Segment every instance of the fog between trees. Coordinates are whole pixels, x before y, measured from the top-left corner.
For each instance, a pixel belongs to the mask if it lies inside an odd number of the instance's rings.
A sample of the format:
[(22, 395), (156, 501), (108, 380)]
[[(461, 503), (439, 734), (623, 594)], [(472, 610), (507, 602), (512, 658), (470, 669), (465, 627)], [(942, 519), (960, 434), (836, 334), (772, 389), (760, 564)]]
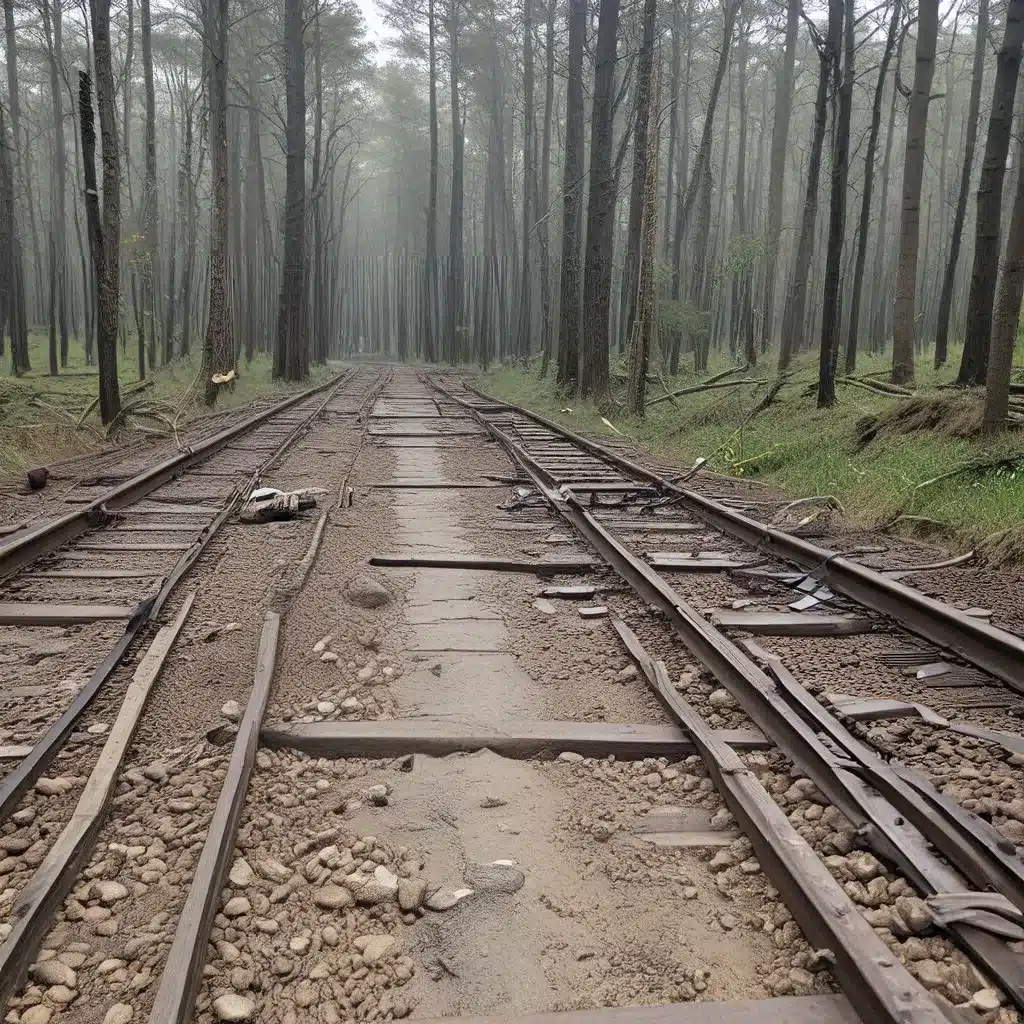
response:
[[(834, 404), (836, 375), (854, 373), (859, 353), (891, 353), (893, 384), (913, 385), (916, 361), (926, 354), (962, 385), (986, 385), (985, 426), (1005, 425), (1024, 280), (1024, 99), (1019, 99), (1024, 0), (807, 0), (518, 0), (380, 0), (389, 36), (372, 42), (352, 0), (4, 0), (6, 89), (0, 114), (0, 314), (6, 358), (16, 373), (62, 370), (72, 345), (98, 364), (103, 422), (119, 411), (117, 359), (130, 345), (140, 372), (200, 350), (206, 400), (215, 401), (220, 376), (267, 351), (276, 376), (298, 381), (313, 364), (358, 353), (456, 363), (531, 358), (567, 392), (604, 397), (624, 356), (627, 402), (640, 413), (652, 373), (706, 372), (714, 352), (780, 375), (805, 351), (819, 360), (818, 405)], [(48, 337), (48, 366), (29, 367), (31, 331)]]

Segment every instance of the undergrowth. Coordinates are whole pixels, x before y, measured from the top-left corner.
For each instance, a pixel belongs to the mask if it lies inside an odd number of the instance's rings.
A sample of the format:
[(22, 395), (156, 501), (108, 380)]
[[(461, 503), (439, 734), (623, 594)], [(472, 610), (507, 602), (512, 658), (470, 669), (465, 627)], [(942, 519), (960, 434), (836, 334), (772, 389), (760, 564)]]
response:
[[(1001, 564), (1024, 564), (1024, 432), (1014, 431), (992, 438), (979, 436), (981, 397), (938, 388), (954, 376), (959, 357), (955, 353), (948, 368), (937, 373), (926, 363), (919, 366), (917, 394), (912, 398), (891, 397), (850, 385), (838, 384), (838, 404), (830, 409), (816, 409), (816, 366), (800, 366), (769, 407), (745, 422), (765, 392), (766, 385), (729, 388), (687, 395), (651, 406), (645, 419), (627, 416), (622, 405), (613, 401), (599, 410), (591, 403), (565, 399), (556, 393), (553, 376), (541, 381), (535, 367), (503, 367), (482, 378), (482, 385), (491, 392), (543, 414), (579, 432), (612, 437), (619, 432), (654, 457), (685, 468), (704, 457), (716, 472), (760, 480), (775, 486), (793, 498), (830, 495), (839, 500), (853, 525), (937, 534), (956, 544), (975, 546)], [(665, 382), (672, 391), (698, 382), (688, 374)], [(746, 374), (752, 378), (773, 378), (774, 370), (757, 368)], [(858, 375), (885, 368), (866, 359)], [(649, 400), (665, 393), (660, 383), (650, 385)]]
[[(74, 339), (69, 350), (68, 364), (57, 377), (48, 376), (47, 333), (40, 331), (29, 333), (31, 373), (21, 377), (10, 376), (9, 357), (5, 357), (0, 374), (0, 479), (18, 476), (33, 466), (53, 464), (98, 449), (108, 442), (95, 407), (79, 428), (78, 420), (97, 394), (98, 384), (95, 365), (86, 365), (81, 344)], [(210, 412), (202, 401), (202, 382), (198, 381), (199, 352), (186, 359), (179, 359), (148, 373), (154, 385), (140, 394), (180, 425)], [(249, 365), (242, 361), (233, 388), (221, 388), (214, 411), (244, 406), (260, 396), (277, 395), (283, 397), (297, 388), (272, 380), (270, 356), (258, 354)], [(119, 352), (119, 380), (125, 403), (134, 397), (123, 393), (138, 381), (138, 365), (132, 345)], [(140, 429), (129, 424), (119, 429), (118, 440), (123, 442), (139, 435)], [(315, 367), (310, 380), (297, 386), (310, 387), (327, 371)], [(160, 428), (159, 422), (142, 421), (141, 427)]]

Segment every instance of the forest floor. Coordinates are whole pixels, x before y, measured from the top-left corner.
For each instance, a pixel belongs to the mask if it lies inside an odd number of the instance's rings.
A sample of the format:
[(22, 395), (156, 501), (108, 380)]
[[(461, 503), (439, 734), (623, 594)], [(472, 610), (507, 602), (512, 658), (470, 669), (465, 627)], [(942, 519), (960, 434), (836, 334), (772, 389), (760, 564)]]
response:
[[(97, 366), (85, 364), (81, 342), (72, 338), (67, 366), (55, 378), (48, 375), (48, 336), (44, 330), (30, 333), (31, 372), (19, 378), (11, 375), (9, 359), (0, 368), (0, 479), (18, 475), (37, 465), (48, 465), (102, 448), (107, 440), (99, 419), (98, 407), (93, 407), (79, 426), (79, 419), (97, 395)], [(124, 405), (135, 399), (146, 399), (142, 408), (151, 408), (179, 426), (210, 412), (202, 401), (202, 389), (198, 386), (199, 352), (187, 359), (179, 359), (146, 374), (153, 384), (134, 396), (130, 390), (138, 384), (138, 364), (133, 343), (118, 354), (120, 386)], [(258, 353), (251, 363), (241, 363), (236, 383), (219, 394), (215, 411), (245, 406), (257, 398), (278, 395), (284, 397), (296, 387), (272, 380), (270, 355)], [(118, 427), (121, 444), (150, 430), (166, 430), (166, 423), (148, 418)], [(300, 386), (311, 387), (325, 370), (314, 367), (311, 379)]]
[[(852, 525), (925, 535), (954, 547), (973, 546), (995, 564), (1024, 564), (1024, 430), (1016, 429), (994, 438), (979, 436), (982, 392), (968, 394), (938, 387), (954, 378), (960, 355), (954, 352), (948, 366), (936, 373), (927, 359), (919, 362), (915, 398), (887, 396), (856, 385), (838, 384), (838, 403), (833, 409), (816, 409), (817, 365), (797, 362), (792, 378), (769, 407), (747, 421), (769, 384), (745, 384), (686, 395), (650, 406), (644, 419), (628, 416), (623, 405), (597, 407), (590, 402), (568, 401), (555, 390), (554, 368), (541, 380), (536, 366), (503, 367), (482, 377), (481, 386), (493, 394), (547, 416), (572, 429), (594, 436), (623, 434), (643, 452), (685, 468), (703, 456), (710, 471), (764, 481), (794, 498), (831, 495), (840, 503)], [(734, 379), (774, 380), (774, 365), (754, 368)], [(672, 391), (701, 382), (690, 372), (664, 382)], [(857, 376), (886, 369), (882, 359), (862, 358)], [(649, 385), (648, 402), (666, 394), (660, 384)], [(729, 366), (712, 366), (709, 377)], [(612, 372), (626, 373), (622, 364)]]

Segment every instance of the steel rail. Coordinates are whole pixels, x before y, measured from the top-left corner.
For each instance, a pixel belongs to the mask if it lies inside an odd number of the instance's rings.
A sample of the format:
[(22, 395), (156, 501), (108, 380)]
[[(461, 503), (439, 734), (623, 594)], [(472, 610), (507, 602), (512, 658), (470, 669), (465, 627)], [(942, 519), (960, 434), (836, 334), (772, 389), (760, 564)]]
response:
[[(62, 714), (51, 724), (29, 753), (0, 783), (0, 825), (10, 817), (27, 791), (50, 766), (77, 722), (110, 677), (133, 642), (146, 626), (156, 619), (170, 595), (260, 476), (280, 457), (319, 414), (342, 386), (353, 378), (354, 371), (349, 371), (330, 382), (331, 391), (310, 415), (304, 418), (245, 481), (239, 483), (228, 496), (227, 502), (212, 521), (200, 530), (194, 542), (181, 556), (154, 594), (140, 602), (120, 638)], [(319, 386), (312, 390), (313, 395), (325, 388)]]
[(665, 663), (653, 660), (634, 633), (620, 620), (613, 620), (613, 625), (664, 707), (689, 734), (719, 791), (749, 839), (758, 860), (780, 893), (784, 893), (786, 905), (803, 931), (816, 948), (829, 950), (833, 958), (831, 969), (850, 1002), (865, 1021), (923, 1024), (945, 1022), (946, 1018), (922, 985), (911, 976), (859, 913), (850, 898), (736, 752), (719, 739), (687, 700), (674, 690)]
[(236, 438), (249, 432), (274, 416), (326, 389), (339, 387), (355, 373), (350, 368), (342, 374), (314, 387), (292, 395), (271, 407), (205, 439), (194, 448), (188, 448), (112, 488), (86, 505), (59, 518), (42, 524), (0, 547), (0, 580), (40, 557), (106, 521), (110, 512), (125, 508), (189, 468), (208, 459)]
[(520, 414), (559, 435), (624, 472), (654, 484), (680, 499), (683, 505), (713, 527), (775, 557), (799, 565), (834, 590), (869, 608), (893, 619), (910, 632), (963, 657), (967, 661), (999, 678), (1017, 692), (1024, 693), (1024, 639), (973, 617), (844, 556), (745, 515), (663, 477), (535, 412), (496, 398), (463, 381), (465, 388), (488, 403)]
[(339, 501), (326, 501), (305, 554), (286, 583), (270, 591), (258, 648), (253, 683), (233, 746), (229, 764), (190, 886), (179, 918), (149, 1016), (149, 1024), (187, 1024), (195, 1018), (195, 998), (199, 990), (208, 953), (211, 930), (230, 863), (259, 744), (262, 725), (271, 696), (277, 661), (279, 633), (295, 597), (300, 593), (319, 554), (326, 523), (332, 512), (343, 507), (342, 503), (365, 442), (369, 419), (363, 415), (367, 401), (374, 402), (391, 378), (383, 375), (369, 388), (360, 403), (355, 419), (361, 428), (359, 440), (339, 487)]
[[(846, 731), (802, 688), (802, 716), (787, 701), (796, 688), (787, 689), (775, 664), (770, 664), (779, 686), (740, 649), (685, 602), (653, 568), (622, 545), (571, 495), (557, 489), (560, 483), (520, 445), (477, 411), (477, 419), (531, 477), (547, 501), (643, 599), (661, 610), (685, 645), (735, 698), (749, 716), (804, 771), (822, 793), (855, 825), (879, 856), (896, 867), (925, 893), (970, 891), (959, 874), (938, 860), (925, 841), (921, 832), (955, 863), (966, 863), (982, 877), (979, 886), (988, 885), (986, 850), (974, 848), (926, 802), (915, 798), (907, 785), (866, 748), (857, 749), (859, 766), (869, 770), (869, 780), (882, 782), (887, 796), (900, 799), (899, 811), (886, 802), (873, 799), (857, 775), (841, 767), (833, 753), (820, 741), (819, 730), (833, 740)], [(1016, 1005), (1024, 1009), (1024, 965), (1007, 944), (971, 925), (953, 924), (949, 930), (951, 937), (1004, 986)], [(474, 408), (435, 383), (434, 387), (450, 400), (470, 409)]]
[[(657, 667), (625, 625), (615, 626), (666, 709), (691, 736), (727, 804), (744, 827), (758, 857), (803, 931), (815, 944), (830, 949), (836, 959), (832, 969), (852, 1005), (865, 1021), (893, 1024), (946, 1021), (945, 1016), (854, 909), (853, 904), (736, 754), (721, 742), (667, 680), (664, 666)], [(556, 513), (566, 519), (640, 596), (664, 610), (684, 642), (731, 691), (733, 687), (721, 676), (753, 678), (755, 689), (765, 696), (774, 688), (761, 671), (712, 626), (693, 612), (656, 572), (615, 541), (575, 499), (557, 491), (557, 481), (519, 444), (477, 412), (477, 419), (532, 478)], [(434, 384), (446, 397), (467, 407), (473, 407)], [(805, 741), (816, 744), (816, 738), (803, 728)]]

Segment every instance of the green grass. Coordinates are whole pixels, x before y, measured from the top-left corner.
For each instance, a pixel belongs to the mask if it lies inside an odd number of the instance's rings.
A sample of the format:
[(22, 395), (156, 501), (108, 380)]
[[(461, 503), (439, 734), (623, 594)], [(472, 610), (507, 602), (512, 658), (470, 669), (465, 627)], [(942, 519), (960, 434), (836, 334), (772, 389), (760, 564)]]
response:
[[(80, 429), (76, 425), (80, 416), (97, 394), (98, 376), (74, 376), (95, 370), (95, 366), (86, 365), (82, 345), (72, 338), (67, 365), (56, 378), (48, 375), (48, 334), (43, 330), (30, 333), (29, 343), (31, 374), (18, 378), (11, 375), (9, 353), (5, 356), (0, 374), (0, 478), (18, 476), (34, 465), (49, 465), (93, 450), (104, 444), (104, 434), (99, 421), (98, 409), (93, 409)], [(155, 383), (138, 397), (158, 406), (173, 421), (180, 408), (179, 425), (209, 412), (202, 400), (202, 385), (197, 379), (200, 355), (197, 350), (187, 359), (178, 359), (147, 374)], [(258, 354), (249, 365), (241, 361), (234, 389), (221, 388), (215, 411), (246, 405), (261, 396), (286, 396), (297, 388), (272, 379), (270, 355)], [(129, 343), (127, 350), (118, 350), (119, 381), (123, 392), (139, 380), (135, 346)], [(310, 379), (297, 387), (313, 386), (328, 372), (324, 367), (314, 367)], [(130, 424), (120, 432), (120, 440), (139, 435), (138, 426)], [(142, 427), (160, 428), (159, 421), (139, 420)], [(125, 405), (134, 397), (123, 394)]]
[[(935, 385), (953, 378), (960, 356), (955, 353), (948, 367), (937, 374), (924, 359), (918, 367), (918, 395), (941, 403), (947, 413), (937, 431), (912, 430), (889, 423), (869, 444), (858, 445), (856, 425), (866, 417), (890, 414), (909, 400), (883, 396), (856, 387), (839, 385), (837, 407), (817, 410), (815, 396), (804, 393), (816, 382), (816, 367), (803, 364), (774, 403), (745, 426), (743, 421), (765, 390), (748, 386), (679, 397), (677, 409), (667, 401), (651, 407), (645, 419), (630, 418), (619, 403), (610, 402), (602, 411), (615, 428), (650, 455), (687, 468), (702, 456), (716, 472), (762, 480), (793, 498), (830, 495), (839, 500), (853, 524), (868, 526), (887, 524), (904, 515), (943, 523), (942, 532), (959, 544), (980, 544), (998, 561), (1024, 561), (1024, 462), (1018, 471), (966, 472), (932, 484), (925, 483), (947, 472), (983, 460), (1024, 456), (1024, 432), (1012, 432), (993, 438), (951, 436), (980, 410), (979, 398), (935, 389)], [(485, 389), (587, 434), (615, 436), (592, 403), (566, 399), (555, 394), (553, 379), (540, 380), (535, 370), (506, 366), (482, 378)], [(886, 368), (881, 360), (862, 359), (858, 374)], [(691, 374), (667, 382), (671, 390), (696, 382)], [(898, 528), (922, 527), (917, 520), (901, 520)], [(773, 369), (756, 369), (749, 375), (773, 377)], [(664, 393), (659, 385), (650, 386), (650, 399)]]

